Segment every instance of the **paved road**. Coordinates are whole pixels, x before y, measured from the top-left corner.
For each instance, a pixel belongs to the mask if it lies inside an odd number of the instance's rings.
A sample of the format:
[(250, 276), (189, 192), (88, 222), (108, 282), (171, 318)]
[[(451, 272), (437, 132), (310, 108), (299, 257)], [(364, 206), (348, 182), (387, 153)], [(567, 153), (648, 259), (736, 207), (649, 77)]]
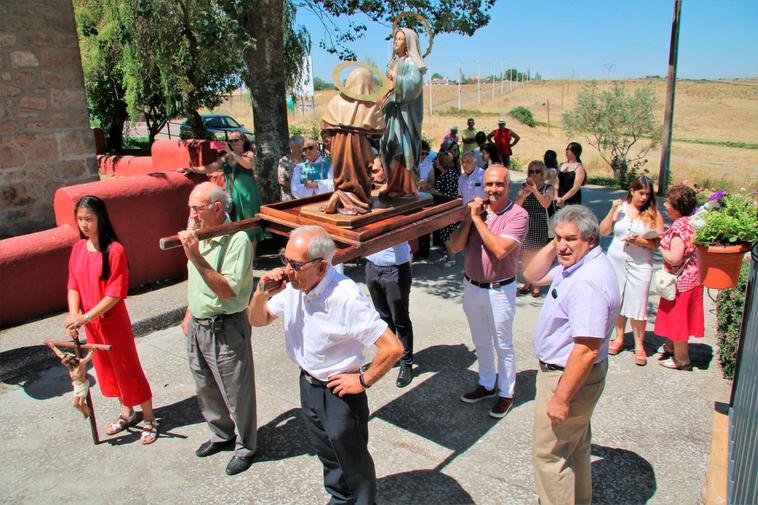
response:
[[(323, 504), (327, 497), (321, 485), (321, 465), (309, 448), (298, 408), (297, 369), (285, 355), (280, 322), (253, 332), (260, 445), (257, 460), (250, 470), (233, 478), (224, 474), (229, 452), (198, 460), (193, 450), (207, 439), (207, 430), (199, 414), (186, 359), (185, 340), (177, 326), (154, 332), (138, 339), (138, 350), (152, 387), (163, 434), (153, 446), (140, 446), (136, 431), (113, 437), (97, 447), (92, 445), (87, 424), (70, 405), (70, 381), (59, 365), (0, 385), (0, 460), (4, 462), (0, 478), (0, 503), (190, 503)], [(411, 308), (416, 337), (416, 377), (408, 389), (394, 387), (395, 371), (370, 390), (370, 448), (377, 465), (379, 504), (536, 504), (530, 448), (536, 362), (531, 343), (542, 300), (519, 297), (514, 331), (518, 371), (515, 408), (501, 421), (488, 418), (489, 404), (466, 405), (457, 398), (476, 383), (475, 355), (461, 306), (461, 258), (456, 269), (446, 270), (431, 264), (415, 264)], [(631, 350), (612, 358), (606, 389), (593, 416), (593, 466), (595, 503), (700, 504), (710, 446), (713, 402), (727, 400), (729, 390), (714, 356), (714, 316), (707, 314), (708, 337), (691, 345), (698, 368), (692, 373), (671, 371), (655, 365), (654, 357), (646, 368), (635, 367)], [(183, 284), (161, 290), (128, 299), (133, 317), (138, 320), (145, 305), (178, 304)], [(94, 400), (101, 425), (117, 415), (117, 403), (100, 397), (96, 374), (91, 370)], [(41, 321), (13, 330), (25, 334), (29, 346), (39, 342)], [(605, 190), (587, 188), (588, 198), (601, 211), (611, 197)], [(348, 274), (360, 282), (364, 278), (360, 268), (348, 268)], [(648, 332), (651, 353), (658, 341)], [(0, 332), (0, 345), (11, 332)], [(273, 260), (262, 259), (262, 266), (272, 265)]]

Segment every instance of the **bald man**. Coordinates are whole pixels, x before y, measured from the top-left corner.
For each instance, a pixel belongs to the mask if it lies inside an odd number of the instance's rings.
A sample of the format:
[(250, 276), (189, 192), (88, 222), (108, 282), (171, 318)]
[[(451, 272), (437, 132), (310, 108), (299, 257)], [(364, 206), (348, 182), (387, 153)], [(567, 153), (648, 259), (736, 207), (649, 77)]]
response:
[(465, 248), (464, 287), (463, 308), (468, 320), (479, 366), (478, 387), (460, 397), (463, 402), (471, 404), (490, 398), (498, 397), (489, 414), (491, 418), (503, 418), (512, 406), (516, 377), (515, 355), (512, 337), (512, 330), (515, 307), (517, 262), (522, 243), (528, 231), (528, 212), (508, 198), (511, 183), (508, 171), (503, 165), (494, 164), (485, 171), (483, 182), (486, 199), (476, 197), (468, 205), (468, 209), (460, 226), (451, 237), (451, 248), (457, 253)]
[(253, 288), (252, 245), (245, 232), (198, 241), (196, 230), (219, 225), (229, 221), (225, 211), (227, 196), (223, 189), (209, 182), (196, 185), (189, 198), (190, 221), (195, 226), (178, 234), (188, 260), (188, 307), (181, 327), (188, 338), (189, 365), (194, 379), (201, 412), (209, 427), (212, 436), (196, 450), (197, 457), (206, 457), (226, 449), (234, 449), (234, 455), (227, 466), (226, 473), (232, 475), (245, 471), (251, 466), (257, 443), (256, 404), (251, 334), (246, 308)]

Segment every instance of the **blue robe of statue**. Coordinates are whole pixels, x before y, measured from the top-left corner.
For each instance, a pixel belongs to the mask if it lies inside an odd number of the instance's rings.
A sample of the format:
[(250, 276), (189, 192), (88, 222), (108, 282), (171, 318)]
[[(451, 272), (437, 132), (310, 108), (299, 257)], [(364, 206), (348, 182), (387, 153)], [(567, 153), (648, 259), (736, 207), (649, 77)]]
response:
[(398, 161), (417, 178), (420, 159), (422, 136), (423, 104), (423, 87), (422, 74), (410, 58), (403, 58), (395, 62), (395, 71), (394, 89), (388, 96), (383, 107), (385, 130), (381, 140), (380, 147), (382, 162), (388, 180)]

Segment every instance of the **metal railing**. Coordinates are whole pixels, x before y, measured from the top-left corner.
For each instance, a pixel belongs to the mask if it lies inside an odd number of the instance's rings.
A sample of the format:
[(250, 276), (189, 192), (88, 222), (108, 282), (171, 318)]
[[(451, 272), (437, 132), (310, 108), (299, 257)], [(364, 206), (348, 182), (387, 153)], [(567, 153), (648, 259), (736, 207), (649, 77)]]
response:
[(751, 253), (751, 260), (740, 334), (740, 341), (737, 353), (735, 373), (730, 401), (728, 462), (727, 477), (727, 503), (734, 505), (753, 504), (758, 503), (758, 298), (758, 244), (754, 244)]

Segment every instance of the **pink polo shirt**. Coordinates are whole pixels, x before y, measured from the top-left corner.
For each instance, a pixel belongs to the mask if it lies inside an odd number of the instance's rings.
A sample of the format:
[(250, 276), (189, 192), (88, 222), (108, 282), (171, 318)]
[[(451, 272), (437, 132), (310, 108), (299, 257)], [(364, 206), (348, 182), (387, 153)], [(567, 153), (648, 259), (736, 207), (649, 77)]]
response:
[(522, 244), (528, 232), (529, 217), (527, 211), (512, 201), (505, 209), (498, 213), (486, 212), (485, 222), (489, 230), (495, 235), (514, 240), (519, 243), (518, 247), (502, 260), (498, 261), (493, 253), (484, 244), (476, 228), (472, 226), (465, 253), (465, 273), (471, 279), (478, 282), (494, 282), (514, 277), (517, 272), (517, 263)]

